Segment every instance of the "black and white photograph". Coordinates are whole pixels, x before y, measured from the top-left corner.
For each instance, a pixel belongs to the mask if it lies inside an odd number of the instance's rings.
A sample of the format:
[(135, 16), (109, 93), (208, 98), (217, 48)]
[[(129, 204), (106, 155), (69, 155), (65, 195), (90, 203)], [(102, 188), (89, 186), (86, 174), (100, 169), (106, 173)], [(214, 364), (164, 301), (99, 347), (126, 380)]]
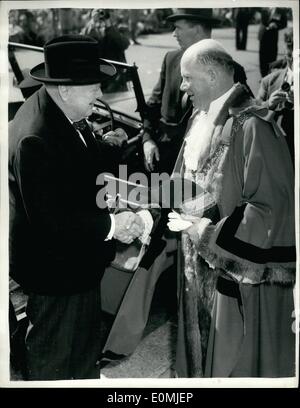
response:
[[(0, 385), (5, 388), (50, 387), (168, 387), (172, 388), (237, 387), (295, 388), (299, 386), (299, 4), (297, 0), (251, 1), (94, 1), (1, 1), (0, 6), (0, 119), (1, 186), (0, 207)], [(152, 403), (189, 403), (193, 394), (152, 394)], [(135, 394), (130, 401), (112, 392), (107, 402), (143, 405), (142, 396)]]

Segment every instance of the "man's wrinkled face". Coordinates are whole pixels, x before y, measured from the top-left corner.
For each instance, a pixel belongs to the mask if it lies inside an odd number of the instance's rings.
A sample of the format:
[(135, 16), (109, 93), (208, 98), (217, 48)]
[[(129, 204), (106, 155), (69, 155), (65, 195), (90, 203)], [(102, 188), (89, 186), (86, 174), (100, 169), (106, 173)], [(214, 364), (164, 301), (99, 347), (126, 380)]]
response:
[(73, 116), (72, 119), (77, 121), (89, 116), (92, 114), (94, 104), (96, 103), (97, 98), (101, 98), (102, 94), (99, 82), (98, 84), (85, 85), (75, 86), (70, 86), (69, 89), (68, 99), (67, 104), (68, 102), (68, 107), (72, 113)]
[(175, 21), (174, 25), (175, 27), (173, 34), (177, 41), (179, 45), (182, 49), (186, 49), (193, 44), (198, 41), (206, 37), (205, 33), (201, 25), (191, 25), (187, 20), (183, 19), (178, 19), (180, 20)]
[(185, 92), (189, 95), (194, 107), (198, 109), (203, 109), (210, 97), (210, 77), (207, 72), (205, 67), (201, 67), (195, 60), (188, 59), (183, 57), (181, 64), (181, 71), (182, 81), (180, 89)]

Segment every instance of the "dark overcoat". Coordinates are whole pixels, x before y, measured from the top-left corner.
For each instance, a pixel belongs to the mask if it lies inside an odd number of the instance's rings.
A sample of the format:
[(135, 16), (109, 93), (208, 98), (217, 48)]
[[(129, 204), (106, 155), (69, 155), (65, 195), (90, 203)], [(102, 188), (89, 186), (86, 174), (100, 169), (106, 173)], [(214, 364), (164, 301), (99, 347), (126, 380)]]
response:
[(107, 208), (98, 208), (96, 204), (96, 176), (106, 168), (105, 155), (101, 154), (101, 149), (91, 154), (68, 119), (53, 101), (44, 86), (24, 103), (9, 126), (9, 180), (10, 202), (10, 274), (27, 292), (50, 295), (79, 293), (93, 288), (99, 283), (105, 267), (114, 256), (114, 241), (104, 241), (110, 231), (111, 221)]

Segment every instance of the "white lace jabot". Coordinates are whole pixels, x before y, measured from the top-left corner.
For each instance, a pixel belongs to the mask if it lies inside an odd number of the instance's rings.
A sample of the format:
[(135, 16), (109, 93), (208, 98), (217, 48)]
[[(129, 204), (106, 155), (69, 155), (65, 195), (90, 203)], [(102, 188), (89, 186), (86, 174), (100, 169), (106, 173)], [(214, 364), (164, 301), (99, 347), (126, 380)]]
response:
[(186, 144), (184, 152), (184, 161), (187, 170), (196, 171), (198, 167), (199, 160), (205, 159), (210, 154), (212, 145), (212, 139), (214, 127), (213, 119), (215, 118), (217, 113), (220, 111), (228, 97), (235, 88), (235, 86), (233, 86), (225, 93), (215, 100), (211, 102), (208, 112), (202, 111), (195, 111), (191, 126), (186, 137)]

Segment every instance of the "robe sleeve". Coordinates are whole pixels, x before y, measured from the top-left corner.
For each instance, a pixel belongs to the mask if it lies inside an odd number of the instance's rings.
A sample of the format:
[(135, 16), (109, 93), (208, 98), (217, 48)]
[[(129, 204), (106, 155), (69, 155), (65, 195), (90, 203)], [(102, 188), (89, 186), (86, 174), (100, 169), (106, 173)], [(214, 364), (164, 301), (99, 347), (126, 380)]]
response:
[(243, 183), (241, 196), (238, 200), (238, 204), (231, 214), (223, 218), (214, 226), (207, 218), (202, 218), (198, 228), (199, 241), (196, 243), (199, 254), (214, 268), (220, 268), (234, 276), (239, 280), (246, 277), (255, 282), (259, 282), (265, 279), (272, 269), (272, 275), (277, 274), (279, 280), (285, 280), (287, 269), (292, 280), (296, 253), (295, 249), (293, 176), (283, 136), (279, 137), (273, 130), (273, 124), (256, 117), (250, 117), (240, 131), (240, 145), (242, 157), (238, 157), (239, 151), (234, 155), (234, 160), (242, 160), (241, 178)]

